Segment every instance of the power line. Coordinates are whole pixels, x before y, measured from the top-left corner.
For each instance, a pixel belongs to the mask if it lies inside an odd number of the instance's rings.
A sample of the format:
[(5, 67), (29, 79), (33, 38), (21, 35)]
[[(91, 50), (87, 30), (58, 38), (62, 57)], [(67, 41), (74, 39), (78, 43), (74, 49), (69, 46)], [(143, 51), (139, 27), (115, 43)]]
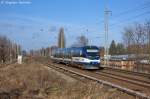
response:
[[(137, 15), (133, 17), (134, 19), (141, 16), (144, 14), (148, 12), (145, 12), (139, 15)], [(117, 20), (116, 23), (111, 24), (112, 27), (115, 24), (119, 22), (119, 23), (122, 23), (122, 20)], [(124, 19), (128, 21), (131, 20), (132, 18)], [(143, 9), (150, 7), (149, 5), (148, 7), (143, 7)], [(139, 9), (137, 10), (138, 11), (142, 9)], [(113, 20), (116, 19), (114, 18)], [(127, 15), (128, 13), (126, 13)], [(119, 18), (118, 16), (117, 18)], [(117, 21), (119, 21), (117, 22)], [(129, 12), (130, 13), (130, 12)], [(125, 14), (125, 13), (124, 14)]]
[[(139, 7), (132, 8), (134, 9), (129, 9), (125, 11), (121, 12), (114, 16), (112, 16), (116, 18), (110, 18), (114, 20), (115, 19), (127, 14), (130, 13), (134, 12), (145, 9), (150, 7), (150, 2), (147, 2), (143, 4), (138, 6)], [(97, 23), (104, 23), (106, 21), (102, 20), (99, 22)], [(141, 8), (141, 6), (142, 6), (142, 7)]]
[(118, 24), (114, 23), (116, 24), (111, 24), (110, 26), (111, 28), (117, 25), (119, 25), (126, 22), (130, 21), (137, 18), (147, 14), (150, 14), (150, 11), (146, 11), (148, 12), (145, 12), (141, 14), (135, 16), (127, 19), (123, 21), (120, 21)]
[[(118, 18), (124, 15), (128, 15), (126, 14), (134, 12), (145, 9), (150, 7), (150, 2), (148, 2), (148, 3), (140, 5), (138, 7), (124, 11), (112, 17), (116, 17), (112, 19), (114, 19)], [(142, 6), (142, 7), (141, 8), (141, 6)]]

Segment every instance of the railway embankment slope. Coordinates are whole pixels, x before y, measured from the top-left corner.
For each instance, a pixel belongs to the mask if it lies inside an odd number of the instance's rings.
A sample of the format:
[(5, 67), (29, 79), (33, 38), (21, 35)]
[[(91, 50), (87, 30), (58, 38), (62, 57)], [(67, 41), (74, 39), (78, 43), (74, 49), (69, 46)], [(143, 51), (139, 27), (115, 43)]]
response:
[(0, 99), (76, 99), (100, 99), (117, 98), (124, 99), (128, 97), (128, 99), (132, 99), (133, 97), (127, 95), (127, 94), (120, 92), (113, 88), (109, 88), (100, 84), (98, 84), (94, 82), (89, 82), (85, 84), (80, 81), (79, 81), (64, 74), (60, 73), (41, 64), (37, 62), (33, 61), (29, 61), (20, 65), (18, 64), (12, 64), (8, 66), (1, 68), (0, 69)]

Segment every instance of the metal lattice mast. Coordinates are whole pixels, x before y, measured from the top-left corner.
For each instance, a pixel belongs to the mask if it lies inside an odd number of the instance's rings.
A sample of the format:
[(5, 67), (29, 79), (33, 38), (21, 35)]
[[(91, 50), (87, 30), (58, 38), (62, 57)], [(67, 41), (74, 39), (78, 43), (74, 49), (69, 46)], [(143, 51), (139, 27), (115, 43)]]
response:
[[(109, 19), (109, 15), (112, 12), (108, 10), (108, 8), (107, 8), (107, 2), (106, 2), (106, 4), (105, 4), (105, 11), (104, 10), (105, 18), (104, 19), (106, 20), (104, 21), (104, 28), (105, 28), (105, 54), (104, 55), (106, 55), (104, 56), (105, 58), (104, 58), (104, 64), (105, 66), (108, 66), (108, 62), (109, 60), (108, 60), (109, 49), (108, 49), (108, 19)], [(107, 0), (106, 0), (107, 1)]]

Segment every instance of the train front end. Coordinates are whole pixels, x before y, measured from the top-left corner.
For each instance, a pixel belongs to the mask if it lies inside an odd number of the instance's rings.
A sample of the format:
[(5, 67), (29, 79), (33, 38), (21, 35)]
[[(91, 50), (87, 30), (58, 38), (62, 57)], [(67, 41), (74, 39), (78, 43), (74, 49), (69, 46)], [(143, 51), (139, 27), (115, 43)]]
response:
[(84, 68), (87, 69), (99, 69), (100, 67), (100, 57), (99, 48), (95, 46), (88, 46), (84, 47), (83, 51), (84, 49), (84, 61), (85, 65)]

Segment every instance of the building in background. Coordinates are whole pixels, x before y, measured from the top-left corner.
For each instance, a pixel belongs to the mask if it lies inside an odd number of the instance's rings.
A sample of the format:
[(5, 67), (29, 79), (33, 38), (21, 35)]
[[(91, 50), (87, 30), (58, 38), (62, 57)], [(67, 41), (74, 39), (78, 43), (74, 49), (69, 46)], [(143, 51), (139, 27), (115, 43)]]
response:
[(65, 39), (64, 32), (64, 28), (60, 28), (58, 39), (58, 47), (61, 48), (65, 48), (65, 42), (66, 44)]

